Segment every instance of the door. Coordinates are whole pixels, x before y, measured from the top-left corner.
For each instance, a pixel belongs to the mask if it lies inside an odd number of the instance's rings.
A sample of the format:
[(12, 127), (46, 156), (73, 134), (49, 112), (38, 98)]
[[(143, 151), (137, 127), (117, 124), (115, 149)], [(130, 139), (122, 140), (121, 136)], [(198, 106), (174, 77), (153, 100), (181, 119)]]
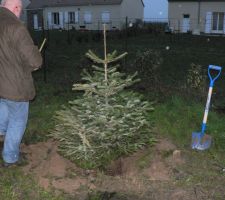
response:
[(190, 15), (188, 14), (184, 14), (183, 16), (182, 31), (184, 33), (188, 33), (186, 32), (190, 31)]
[(224, 27), (224, 13), (222, 12), (213, 12), (212, 28), (212, 32), (215, 33), (223, 33)]
[(34, 22), (33, 26), (36, 31), (38, 28), (38, 16), (39, 15), (35, 14), (33, 16), (33, 24)]

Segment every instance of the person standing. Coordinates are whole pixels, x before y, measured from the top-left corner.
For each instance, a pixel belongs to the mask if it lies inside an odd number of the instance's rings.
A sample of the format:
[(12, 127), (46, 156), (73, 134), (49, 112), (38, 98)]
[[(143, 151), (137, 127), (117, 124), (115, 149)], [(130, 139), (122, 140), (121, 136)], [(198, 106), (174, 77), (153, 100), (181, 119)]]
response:
[(20, 156), (20, 146), (26, 127), (28, 118), (29, 102), (31, 100), (35, 97), (35, 90), (32, 76), (32, 72), (42, 66), (42, 57), (38, 49), (34, 44), (30, 35), (23, 23), (19, 20), (22, 10), (22, 0), (2, 0), (0, 8), (0, 134), (4, 139), (2, 155), (4, 163), (3, 166), (7, 167), (18, 163)]

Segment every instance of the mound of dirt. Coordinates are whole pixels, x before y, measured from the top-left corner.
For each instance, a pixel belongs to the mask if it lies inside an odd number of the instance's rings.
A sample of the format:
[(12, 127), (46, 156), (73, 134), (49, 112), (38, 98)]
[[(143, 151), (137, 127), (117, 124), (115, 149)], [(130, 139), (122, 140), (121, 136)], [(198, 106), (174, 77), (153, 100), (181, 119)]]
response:
[[(86, 191), (86, 193), (91, 190), (132, 194), (142, 196), (139, 198), (146, 199), (142, 195), (147, 194), (150, 190), (155, 191), (165, 187), (164, 182), (168, 185), (172, 185), (173, 170), (173, 166), (178, 163), (182, 163), (185, 161), (179, 162), (175, 159), (182, 159), (178, 156), (174, 155), (181, 155), (176, 152), (176, 146), (175, 146), (167, 140), (160, 140), (158, 144), (154, 148), (141, 150), (127, 157), (121, 158), (111, 163), (107, 168), (105, 172), (90, 170), (84, 170), (79, 168), (73, 163), (59, 155), (56, 141), (49, 140), (49, 141), (27, 146), (25, 145), (22, 146), (22, 152), (25, 153), (29, 164), (23, 167), (24, 174), (30, 174), (34, 175), (40, 185), (47, 190), (61, 191), (71, 195), (79, 194), (82, 189)], [(177, 190), (174, 194), (170, 194), (178, 199), (186, 192)]]
[(73, 194), (77, 190), (83, 185), (87, 185), (87, 179), (83, 176), (84, 170), (77, 168), (75, 164), (64, 158), (58, 154), (58, 150), (56, 142), (50, 140), (50, 141), (40, 143), (27, 146), (22, 146), (22, 151), (26, 156), (28, 160), (29, 164), (23, 167), (23, 171), (26, 173), (33, 174), (37, 179), (40, 185), (46, 189), (50, 189), (51, 188), (64, 191), (64, 192)]

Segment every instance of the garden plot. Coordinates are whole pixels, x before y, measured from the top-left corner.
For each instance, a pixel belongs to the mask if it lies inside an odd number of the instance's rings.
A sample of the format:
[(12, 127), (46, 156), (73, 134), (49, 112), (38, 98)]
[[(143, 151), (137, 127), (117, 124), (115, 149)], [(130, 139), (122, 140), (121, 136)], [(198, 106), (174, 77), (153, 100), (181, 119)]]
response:
[[(88, 199), (91, 193), (96, 191), (103, 194), (108, 194), (108, 199), (123, 199), (178, 199), (211, 199), (212, 191), (216, 192), (216, 190), (220, 190), (222, 188), (210, 188), (210, 190), (203, 189), (203, 185), (196, 186), (187, 184), (191, 176), (190, 171), (186, 170), (185, 167), (188, 161), (188, 152), (177, 150), (176, 146), (166, 139), (159, 139), (156, 145), (147, 149), (143, 149), (127, 157), (123, 157), (113, 162), (104, 170), (85, 170), (78, 167), (57, 153), (57, 143), (51, 140), (44, 142), (27, 146), (23, 145), (22, 150), (26, 155), (29, 162), (23, 169), (25, 174), (30, 174), (35, 177), (41, 187), (45, 188), (46, 190), (53, 191), (57, 194), (64, 193), (68, 194), (79, 199)], [(186, 182), (185, 187), (181, 182)]]

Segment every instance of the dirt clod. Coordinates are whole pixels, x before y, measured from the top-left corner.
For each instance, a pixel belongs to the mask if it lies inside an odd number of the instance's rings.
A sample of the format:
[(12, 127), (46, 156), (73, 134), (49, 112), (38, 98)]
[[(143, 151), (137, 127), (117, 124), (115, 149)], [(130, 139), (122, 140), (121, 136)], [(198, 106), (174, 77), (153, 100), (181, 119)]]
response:
[(172, 154), (173, 160), (173, 162), (177, 164), (184, 164), (184, 159), (182, 157), (182, 152), (180, 150), (177, 150), (173, 151), (173, 156)]

